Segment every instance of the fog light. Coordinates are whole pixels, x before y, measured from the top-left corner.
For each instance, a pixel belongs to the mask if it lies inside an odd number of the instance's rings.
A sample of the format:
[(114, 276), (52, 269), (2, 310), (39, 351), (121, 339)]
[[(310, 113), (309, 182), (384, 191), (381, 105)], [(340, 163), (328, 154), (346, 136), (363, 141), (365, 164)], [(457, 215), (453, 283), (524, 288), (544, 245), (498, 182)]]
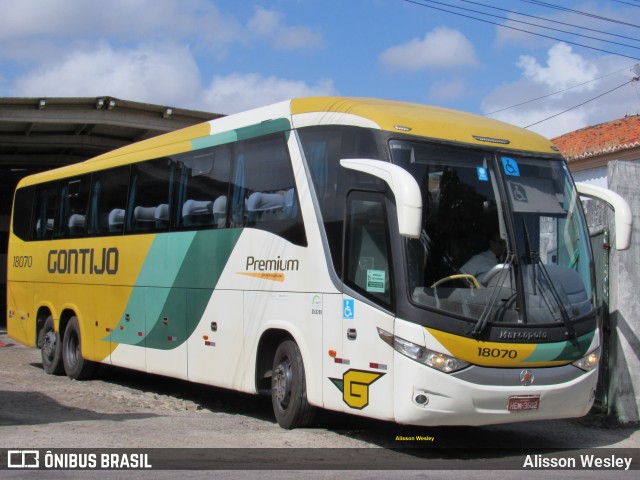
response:
[(419, 394), (415, 396), (415, 402), (420, 405), (426, 405), (428, 402), (428, 398), (426, 395), (422, 394)]

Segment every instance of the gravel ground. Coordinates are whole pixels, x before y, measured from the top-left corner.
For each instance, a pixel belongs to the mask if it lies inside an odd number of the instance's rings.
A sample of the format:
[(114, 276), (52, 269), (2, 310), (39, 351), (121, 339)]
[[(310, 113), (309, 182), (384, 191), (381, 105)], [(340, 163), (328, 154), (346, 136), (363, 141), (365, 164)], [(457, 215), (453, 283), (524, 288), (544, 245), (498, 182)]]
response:
[[(635, 461), (640, 461), (640, 432), (633, 426), (610, 428), (597, 416), (568, 421), (544, 421), (486, 427), (412, 427), (374, 421), (331, 412), (321, 412), (314, 427), (289, 431), (280, 428), (274, 419), (269, 398), (243, 394), (113, 367), (99, 366), (95, 380), (73, 381), (63, 376), (50, 376), (43, 371), (39, 351), (17, 345), (0, 329), (0, 449), (29, 448), (33, 449), (80, 448), (110, 449), (115, 448), (144, 449), (148, 448), (233, 449), (238, 460), (249, 449), (297, 448), (312, 451), (313, 462), (333, 461), (337, 455), (344, 466), (351, 460), (363, 464), (362, 448), (377, 456), (392, 455), (391, 460), (402, 462), (398, 449), (413, 448), (410, 460), (429, 460), (429, 468), (480, 468), (486, 471), (493, 469), (491, 463), (508, 457), (519, 459), (510, 449), (542, 449), (559, 453), (566, 449), (593, 448), (633, 449)], [(419, 435), (432, 438), (426, 442), (400, 442), (396, 438)], [(302, 462), (307, 458), (305, 454), (296, 460)], [(257, 449), (254, 456), (266, 454)], [(470, 455), (465, 449), (475, 449)]]

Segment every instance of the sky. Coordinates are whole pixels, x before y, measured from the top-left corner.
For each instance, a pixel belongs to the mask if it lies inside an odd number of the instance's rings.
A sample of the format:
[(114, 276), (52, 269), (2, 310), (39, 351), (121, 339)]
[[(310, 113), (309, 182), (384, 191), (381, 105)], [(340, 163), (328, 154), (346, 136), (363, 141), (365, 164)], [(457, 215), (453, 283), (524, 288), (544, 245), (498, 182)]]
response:
[[(384, 98), (440, 106), (485, 115), (530, 129), (551, 138), (573, 130), (640, 113), (640, 82), (632, 80), (640, 74), (640, 39), (640, 0), (549, 0), (545, 2), (525, 0), (438, 0), (111, 0), (0, 0), (0, 97), (87, 97), (110, 96), (127, 100), (225, 114), (229, 114), (299, 96), (330, 95)], [(540, 28), (511, 20), (547, 25), (567, 33)], [(514, 28), (535, 32), (540, 35), (527, 34)]]

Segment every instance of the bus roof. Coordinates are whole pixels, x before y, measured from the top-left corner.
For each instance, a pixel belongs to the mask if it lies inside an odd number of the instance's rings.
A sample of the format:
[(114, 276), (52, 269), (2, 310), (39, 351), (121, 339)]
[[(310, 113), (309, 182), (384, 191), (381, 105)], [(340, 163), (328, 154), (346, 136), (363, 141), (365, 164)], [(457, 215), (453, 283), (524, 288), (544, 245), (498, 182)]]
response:
[(402, 132), (430, 138), (487, 146), (498, 144), (505, 148), (550, 154), (559, 152), (549, 140), (540, 135), (510, 124), (477, 115), (444, 108), (388, 100), (365, 98), (321, 97), (311, 97), (292, 100), (291, 109), (293, 115), (301, 115), (318, 114), (316, 119), (307, 120), (308, 124), (329, 123), (336, 123), (336, 119), (326, 115), (327, 112), (368, 119), (383, 130), (394, 132)]
[[(354, 125), (448, 141), (549, 154), (557, 154), (557, 150), (549, 140), (537, 134), (509, 124), (477, 115), (438, 107), (379, 99), (338, 97), (309, 97), (291, 100), (220, 118), (165, 134), (120, 148), (83, 162), (44, 172), (23, 179), (19, 185), (32, 184), (133, 162), (190, 151), (197, 148), (195, 140), (218, 136), (233, 140), (241, 135), (228, 135), (249, 127), (258, 134), (264, 130), (259, 127), (277, 119), (287, 120), (279, 123), (277, 129), (294, 128), (315, 125)], [(199, 145), (207, 145), (206, 140)]]

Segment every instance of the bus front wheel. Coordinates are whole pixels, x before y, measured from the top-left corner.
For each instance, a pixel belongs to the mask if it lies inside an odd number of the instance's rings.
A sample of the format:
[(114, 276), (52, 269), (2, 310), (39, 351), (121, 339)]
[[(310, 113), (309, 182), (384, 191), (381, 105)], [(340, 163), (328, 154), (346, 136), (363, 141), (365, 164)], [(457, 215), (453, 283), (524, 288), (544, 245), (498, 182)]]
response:
[(304, 368), (300, 351), (296, 343), (291, 340), (285, 340), (278, 347), (276, 351), (273, 364), (271, 388), (272, 403), (275, 416), (278, 423), (282, 428), (289, 429), (307, 426), (313, 421), (315, 410), (308, 402), (306, 392), (306, 385)]
[(64, 371), (61, 352), (62, 352), (62, 340), (59, 334), (55, 332), (55, 329), (53, 317), (49, 314), (39, 335), (39, 345), (41, 349), (41, 356), (44, 369), (46, 373), (54, 375), (62, 375)]
[(78, 319), (74, 316), (70, 320), (65, 330), (62, 347), (62, 356), (64, 365), (64, 369), (68, 377), (72, 379), (79, 380), (90, 378), (94, 372), (96, 364), (83, 358), (81, 351), (81, 337)]

